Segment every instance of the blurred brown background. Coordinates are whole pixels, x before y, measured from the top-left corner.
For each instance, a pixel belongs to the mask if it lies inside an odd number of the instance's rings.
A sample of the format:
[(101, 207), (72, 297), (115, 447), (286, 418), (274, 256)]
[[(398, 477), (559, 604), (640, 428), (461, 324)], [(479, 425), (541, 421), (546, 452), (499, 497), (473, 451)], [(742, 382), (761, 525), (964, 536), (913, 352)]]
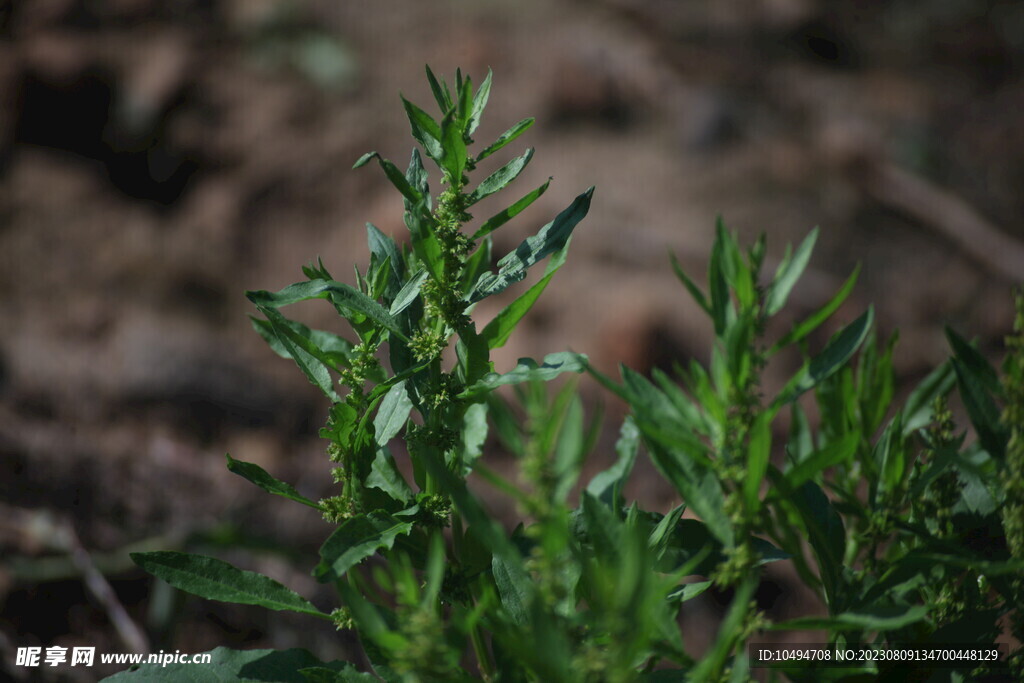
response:
[[(0, 648), (8, 676), (27, 675), (10, 665), (16, 646), (93, 645), (99, 652), (305, 646), (326, 659), (347, 656), (345, 638), (302, 619), (183, 598), (135, 572), (125, 553), (134, 548), (189, 548), (273, 575), (328, 608), (333, 602), (307, 574), (327, 528), (313, 512), (267, 496), (225, 470), (223, 452), (260, 464), (312, 497), (329, 494), (327, 468), (316, 433), (327, 407), (293, 365), (274, 356), (249, 327), (244, 289), (276, 289), (302, 279), (299, 267), (319, 255), (339, 280), (366, 262), (365, 220), (401, 239), (401, 203), (376, 168), (349, 170), (357, 156), (373, 148), (404, 166), (412, 144), (397, 93), (433, 109), (422, 65), (452, 78), (457, 65), (479, 82), (492, 67), (495, 87), (477, 139), (484, 143), (526, 115), (539, 123), (510, 150), (539, 149), (505, 204), (554, 175), (549, 193), (496, 237), (498, 255), (513, 247), (590, 185), (598, 186), (590, 215), (578, 230), (569, 263), (496, 362), (571, 348), (588, 354), (607, 372), (622, 361), (643, 371), (706, 356), (709, 330), (671, 273), (668, 253), (702, 278), (718, 213), (747, 240), (765, 231), (772, 268), (786, 245), (821, 225), (820, 246), (781, 326), (824, 302), (858, 262), (862, 277), (837, 326), (874, 302), (883, 335), (899, 327), (898, 370), (908, 383), (946, 357), (941, 325), (951, 324), (996, 355), (1011, 323), (1010, 287), (1024, 276), (1024, 79), (1024, 3), (977, 0), (466, 0), (347, 2), (324, 0), (0, 0)], [(779, 585), (760, 596), (773, 617), (793, 616), (803, 602)], [(309, 306), (304, 321), (330, 327), (329, 308)], [(62, 667), (58, 676), (91, 681), (100, 671)], [(652, 508), (672, 503), (669, 495), (653, 492)], [(478, 320), (496, 313), (498, 303), (479, 307)], [(584, 379), (587, 397), (601, 395)]]

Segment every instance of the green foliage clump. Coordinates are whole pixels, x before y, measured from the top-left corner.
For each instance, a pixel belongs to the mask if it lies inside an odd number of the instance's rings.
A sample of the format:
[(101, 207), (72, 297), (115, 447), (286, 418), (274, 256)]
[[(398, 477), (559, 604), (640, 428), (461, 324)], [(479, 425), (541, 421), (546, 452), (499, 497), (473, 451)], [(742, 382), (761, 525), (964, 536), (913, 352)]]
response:
[[(255, 465), (228, 457), (228, 468), (265, 490), (315, 509), (333, 526), (312, 575), (336, 587), (340, 604), (325, 612), (276, 581), (211, 558), (181, 553), (139, 553), (135, 562), (175, 586), (206, 598), (301, 612), (357, 633), (372, 670), (361, 673), (348, 663), (317, 661), (299, 650), (268, 654), (262, 659), (220, 650), (214, 666), (242, 680), (270, 680), (259, 662), (308, 681), (746, 681), (756, 663), (748, 646), (771, 631), (823, 631), (833, 651), (907, 647), (926, 653), (953, 643), (970, 655), (928, 680), (975, 680), (1008, 665), (1005, 657), (982, 661), (1007, 623), (1014, 637), (1024, 639), (1024, 397), (1024, 297), (1018, 299), (1018, 319), (1001, 376), (971, 344), (949, 329), (952, 357), (923, 380), (902, 405), (894, 405), (893, 344), (876, 341), (870, 308), (820, 345), (814, 333), (841, 307), (854, 287), (856, 271), (825, 305), (773, 341), (766, 333), (808, 264), (818, 234), (814, 231), (767, 276), (764, 238), (745, 251), (722, 223), (717, 227), (706, 289), (696, 283), (673, 261), (677, 276), (714, 325), (711, 361), (645, 376), (623, 366), (620, 381), (597, 372), (580, 354), (560, 352), (497, 373), (489, 353), (504, 344), (565, 261), (573, 230), (589, 211), (592, 188), (492, 267), (493, 233), (546, 192), (547, 182), (469, 231), (473, 205), (511, 184), (533, 157), (530, 148), (472, 187), (470, 177), (478, 163), (517, 139), (533, 122), (525, 118), (476, 155), (468, 152), (491, 90), (490, 73), (478, 89), (458, 72), (453, 90), (426, 70), (440, 119), (402, 98), (413, 136), (440, 173), (442, 192), (432, 196), (422, 155), (415, 149), (405, 172), (373, 151), (355, 165), (376, 161), (402, 197), (408, 241), (402, 245), (368, 223), (369, 265), (350, 285), (335, 280), (320, 261), (303, 269), (308, 280), (275, 292), (247, 293), (262, 316), (252, 324), (278, 354), (295, 362), (332, 403), (323, 436), (337, 493), (316, 503)], [(566, 372), (586, 372), (629, 405), (610, 468), (581, 485), (582, 463), (597, 445), (601, 419), (587, 417), (573, 381), (550, 393), (545, 383)], [(787, 562), (821, 601), (823, 613), (776, 622), (759, 610), (754, 597), (766, 564)], [(821, 662), (776, 662), (773, 680), (866, 680), (892, 675), (921, 681), (936, 663), (874, 657), (827, 669)], [(709, 589), (731, 590), (731, 601), (706, 653), (687, 651), (678, 623), (685, 603)], [(665, 515), (623, 495), (635, 463), (645, 453), (681, 502)], [(280, 309), (308, 299), (325, 299), (349, 325), (355, 340), (287, 319)], [(546, 258), (545, 275), (478, 329), (473, 305), (514, 285)], [(524, 521), (509, 534), (466, 483), (473, 476), (514, 501)], [(761, 373), (784, 352), (803, 360), (778, 393), (766, 396)], [(510, 482), (480, 460), (488, 437), (517, 459), (520, 477)], [(956, 390), (977, 438), (970, 442), (947, 405)], [(399, 443), (409, 455), (413, 480), (403, 475), (391, 450)], [(1018, 652), (1008, 663), (1024, 674)]]

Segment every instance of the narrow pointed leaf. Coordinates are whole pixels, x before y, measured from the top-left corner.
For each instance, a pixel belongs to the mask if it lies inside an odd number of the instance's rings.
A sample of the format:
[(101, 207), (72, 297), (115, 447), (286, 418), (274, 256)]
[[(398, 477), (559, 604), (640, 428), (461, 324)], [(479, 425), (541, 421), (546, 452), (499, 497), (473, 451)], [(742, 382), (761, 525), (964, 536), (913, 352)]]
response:
[(426, 66), (426, 73), (431, 90), (440, 109), (445, 114), (451, 109), (453, 105), (450, 94), (446, 85), (443, 89), (429, 66)]
[(512, 284), (521, 281), (526, 275), (527, 269), (550, 254), (563, 248), (567, 242), (574, 228), (587, 214), (594, 188), (591, 188), (576, 198), (570, 206), (559, 214), (554, 220), (546, 225), (535, 235), (523, 241), (515, 251), (508, 254), (498, 262), (499, 270), (497, 274), (485, 273), (476, 284), (469, 300), (475, 302), (502, 291)]
[(515, 158), (493, 173), (478, 185), (467, 197), (467, 207), (501, 190), (513, 181), (529, 163), (532, 158), (534, 152), (533, 148), (528, 148), (522, 156)]
[(770, 288), (766, 302), (766, 313), (770, 316), (775, 314), (782, 309), (792, 289), (804, 271), (808, 263), (818, 235), (818, 229), (814, 228), (804, 240), (790, 259), (784, 259), (778, 268)]
[(484, 80), (481, 84), (473, 98), (472, 108), (467, 125), (466, 133), (471, 136), (477, 128), (481, 120), (482, 114), (486, 106), (488, 101), (492, 83), (492, 71), (488, 68), (488, 73)]
[(334, 281), (318, 280), (291, 285), (275, 293), (262, 290), (247, 292), (247, 297), (259, 307), (276, 308), (306, 300), (318, 298), (329, 299), (335, 303), (365, 315), (403, 340), (408, 340), (393, 317), (381, 305), (350, 285)]
[(408, 280), (396, 294), (389, 311), (389, 315), (396, 316), (412, 304), (419, 295), (420, 288), (427, 277), (427, 272), (421, 269)]
[(536, 380), (547, 381), (564, 372), (583, 372), (586, 367), (586, 357), (572, 352), (560, 352), (547, 355), (540, 364), (530, 358), (521, 358), (514, 369), (505, 374), (491, 373), (467, 388), (459, 394), (459, 398), (469, 399), (481, 396), (500, 386), (508, 384), (515, 384)]
[(936, 397), (946, 395), (956, 382), (955, 372), (951, 363), (947, 361), (931, 372), (911, 393), (906, 402), (903, 411), (905, 417), (903, 426), (904, 434), (909, 434), (929, 424), (933, 418), (932, 405)]
[(489, 323), (480, 334), (490, 349), (499, 348), (504, 345), (517, 325), (533, 306), (550, 282), (556, 272), (566, 261), (571, 240), (566, 242), (565, 246), (553, 255), (546, 269), (545, 276), (522, 295), (506, 307), (493, 319)]
[(289, 325), (287, 320), (272, 307), (258, 306), (259, 310), (267, 317), (280, 344), (289, 356), (308, 378), (310, 382), (319, 388), (327, 397), (336, 402), (340, 399), (334, 389), (334, 383), (327, 366), (321, 358), (321, 354), (314, 344)]
[(401, 99), (411, 126), (413, 136), (423, 147), (429, 157), (435, 160), (440, 158), (442, 154), (441, 141), (441, 129), (437, 122), (428, 114), (416, 105), (403, 97)]
[(622, 491), (635, 463), (639, 450), (640, 434), (632, 417), (628, 415), (623, 422), (620, 431), (620, 435), (615, 447), (618, 458), (612, 467), (595, 475), (587, 486), (586, 491), (595, 498), (614, 509), (619, 509), (622, 505)]
[(531, 204), (545, 192), (550, 184), (551, 177), (544, 184), (526, 195), (504, 210), (493, 216), (483, 223), (473, 236), (472, 239), (477, 240), (489, 234), (503, 225), (517, 215)]
[(778, 341), (767, 351), (766, 355), (770, 356), (788, 345), (799, 342), (816, 329), (835, 312), (848, 297), (856, 283), (860, 270), (859, 264), (844, 283), (838, 292), (819, 310), (798, 324)]
[(273, 610), (289, 610), (330, 620), (330, 616), (322, 613), (306, 599), (269, 577), (253, 572), (241, 570), (225, 562), (210, 557), (170, 551), (131, 553), (131, 559), (144, 570), (177, 588), (207, 599), (240, 604), (258, 605)]
[(226, 453), (228, 470), (243, 477), (262, 489), (272, 494), (281, 496), (321, 511), (321, 506), (300, 494), (289, 484), (276, 479), (256, 464), (236, 460)]
[(503, 133), (490, 145), (477, 155), (476, 160), (478, 162), (498, 151), (513, 141), (531, 127), (534, 122), (534, 118), (530, 117), (522, 120)]
[(677, 277), (683, 284), (692, 297), (703, 310), (710, 315), (712, 314), (711, 306), (704, 294), (700, 289), (685, 272), (682, 268), (674, 254), (670, 255), (673, 269)]
[(816, 356), (795, 376), (787, 384), (776, 400), (777, 405), (795, 400), (802, 394), (825, 380), (845, 364), (865, 340), (873, 322), (873, 309), (869, 308), (866, 312), (835, 335), (831, 339), (821, 353)]
[(353, 168), (359, 168), (363, 166), (373, 159), (377, 160), (384, 171), (386, 176), (408, 201), (415, 205), (420, 203), (424, 198), (422, 194), (412, 186), (401, 171), (390, 161), (380, 156), (377, 152), (373, 151), (363, 155), (354, 165)]
[(793, 619), (770, 626), (770, 630), (806, 630), (851, 631), (884, 631), (900, 629), (925, 619), (928, 614), (928, 607), (923, 605), (911, 606), (878, 606), (858, 611), (845, 612), (831, 617), (805, 617)]

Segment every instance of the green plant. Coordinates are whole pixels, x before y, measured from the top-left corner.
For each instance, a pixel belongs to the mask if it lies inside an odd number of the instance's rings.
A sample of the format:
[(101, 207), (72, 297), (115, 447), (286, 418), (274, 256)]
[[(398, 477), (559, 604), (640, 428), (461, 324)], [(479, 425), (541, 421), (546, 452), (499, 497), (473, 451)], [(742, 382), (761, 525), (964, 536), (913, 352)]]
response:
[[(993, 643), (1004, 617), (1019, 639), (1024, 619), (1014, 608), (1024, 597), (1024, 457), (1020, 427), (1024, 401), (1023, 309), (1001, 383), (996, 372), (974, 348), (950, 330), (953, 358), (929, 375), (894, 413), (893, 339), (880, 347), (873, 338), (870, 309), (833, 335), (816, 354), (815, 331), (837, 311), (854, 287), (855, 272), (829, 303), (774, 342), (764, 341), (769, 319), (779, 313), (809, 260), (817, 232), (786, 256), (766, 285), (761, 272), (766, 250), (763, 237), (744, 253), (733, 236), (719, 224), (705, 293), (673, 262), (681, 282), (714, 323), (715, 337), (710, 364), (678, 369), (678, 381), (656, 369), (649, 378), (623, 367), (621, 384), (588, 367), (586, 357), (563, 351), (495, 373), (489, 351), (501, 347), (565, 261), (572, 231), (589, 209), (591, 189), (578, 196), (567, 209), (491, 267), (492, 234), (547, 190), (547, 182), (469, 232), (470, 207), (514, 181), (533, 155), (529, 149), (469, 190), (468, 173), (531, 126), (526, 118), (473, 157), (467, 150), (489, 96), (490, 74), (477, 90), (458, 72), (454, 91), (427, 71), (441, 121), (403, 99), (414, 137), (440, 171), (444, 190), (432, 198), (420, 153), (414, 150), (406, 173), (373, 152), (355, 166), (376, 160), (403, 197), (410, 242), (404, 247), (368, 224), (370, 264), (352, 286), (334, 280), (322, 263), (303, 269), (308, 280), (276, 292), (248, 293), (262, 316), (253, 325), (279, 355), (291, 359), (332, 402), (324, 436), (338, 494), (315, 503), (253, 464), (228, 457), (228, 468), (265, 490), (315, 509), (335, 528), (321, 547), (315, 578), (336, 585), (341, 605), (327, 613), (274, 580), (204, 556), (165, 552), (133, 554), (139, 566), (179, 588), (210, 599), (302, 612), (357, 632), (373, 673), (342, 662), (321, 663), (304, 651), (218, 652), (209, 674), (242, 680), (384, 681), (742, 681), (751, 678), (747, 643), (767, 630), (821, 630), (833, 645)], [(612, 467), (580, 486), (581, 463), (597, 442), (600, 419), (587, 420), (573, 381), (550, 393), (544, 383), (563, 373), (586, 371), (629, 404)], [(753, 601), (764, 564), (787, 561), (820, 598), (826, 614), (773, 623)], [(710, 588), (734, 592), (711, 648), (699, 657), (685, 650), (679, 626), (680, 606)], [(680, 495), (681, 504), (665, 515), (626, 501), (623, 490), (642, 451)], [(326, 299), (351, 326), (354, 341), (286, 319), (280, 308), (311, 298)], [(544, 276), (478, 331), (471, 316), (473, 304), (522, 280), (528, 269), (550, 256)], [(863, 660), (846, 668), (787, 667), (770, 671), (793, 680), (863, 680), (888, 674), (893, 663)], [(524, 521), (509, 534), (467, 485), (470, 475), (515, 501)], [(760, 377), (766, 364), (787, 353), (805, 360), (776, 396), (764, 397)], [(519, 482), (507, 481), (480, 460), (489, 434), (519, 461)], [(979, 439), (967, 446), (945, 405), (955, 385)], [(947, 671), (947, 681), (982, 676), (987, 670), (975, 661)], [(406, 481), (391, 453), (405, 446), (414, 480)], [(144, 671), (172, 680), (188, 664)], [(784, 442), (784, 461), (772, 462), (773, 443)], [(815, 429), (806, 413), (812, 398), (820, 418)], [(495, 390), (512, 384), (511, 398)], [(788, 436), (777, 427), (788, 416)]]

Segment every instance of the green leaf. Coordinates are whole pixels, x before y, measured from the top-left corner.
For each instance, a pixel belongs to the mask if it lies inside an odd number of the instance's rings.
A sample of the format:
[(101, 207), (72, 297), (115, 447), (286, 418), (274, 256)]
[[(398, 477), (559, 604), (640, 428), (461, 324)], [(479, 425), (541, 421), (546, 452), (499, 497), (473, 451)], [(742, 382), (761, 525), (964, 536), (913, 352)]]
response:
[(1001, 414), (992, 394), (1001, 395), (1001, 390), (996, 372), (978, 351), (971, 346), (951, 329), (947, 328), (946, 333), (955, 354), (952, 363), (960, 393), (972, 424), (976, 430), (980, 444), (994, 459), (1003, 460), (1009, 435), (1001, 420)]
[(410, 122), (413, 137), (421, 144), (429, 157), (436, 160), (440, 159), (443, 152), (441, 146), (441, 129), (437, 122), (428, 114), (416, 105), (408, 101), (402, 96), (402, 102)]
[(513, 141), (532, 126), (534, 122), (534, 118), (530, 117), (520, 121), (503, 133), (490, 145), (478, 154), (475, 161), (478, 162), (498, 151)]
[[(405, 174), (405, 177), (411, 187), (413, 188), (423, 196), (423, 203), (428, 211), (431, 207), (431, 199), (429, 190), (428, 175), (426, 170), (423, 165), (418, 149), (414, 147), (411, 152), (410, 161)], [(420, 205), (406, 197), (403, 201), (406, 210), (418, 214), (423, 210)]]
[(700, 581), (693, 583), (685, 584), (669, 594), (666, 599), (672, 602), (676, 602), (681, 603), (697, 597), (705, 592), (714, 583), (711, 581)]
[(724, 494), (718, 479), (710, 468), (692, 457), (693, 453), (687, 446), (678, 446), (671, 448), (658, 442), (648, 442), (648, 448), (652, 460), (658, 469), (680, 494), (684, 503), (703, 521), (713, 536), (724, 545), (731, 547), (735, 542), (734, 529), (725, 511), (724, 502)]
[(670, 254), (671, 263), (674, 271), (677, 277), (683, 284), (692, 297), (696, 302), (707, 314), (711, 315), (712, 311), (711, 306), (704, 294), (700, 289), (685, 272), (682, 268), (674, 254)]
[(277, 480), (257, 465), (232, 458), (230, 454), (226, 454), (228, 470), (248, 480), (262, 489), (272, 494), (281, 496), (321, 511), (321, 506), (299, 494), (290, 484)]
[(467, 158), (466, 146), (464, 138), (464, 121), (453, 109), (443, 119), (441, 125), (442, 135), (443, 155), (440, 161), (441, 166), (451, 178), (461, 179), (464, 171)]
[(772, 316), (782, 309), (791, 291), (807, 266), (818, 235), (818, 229), (814, 228), (809, 234), (791, 257), (788, 248), (786, 256), (779, 265), (770, 287), (765, 306), (767, 315)]
[(402, 503), (408, 503), (413, 497), (413, 492), (399, 470), (393, 458), (387, 449), (381, 446), (377, 450), (370, 472), (366, 477), (365, 484), (367, 488), (376, 488), (387, 494), (393, 499)]
[(710, 307), (716, 336), (722, 337), (725, 332), (732, 308), (728, 285), (725, 275), (726, 262), (728, 258), (726, 251), (727, 236), (720, 221), (716, 233), (716, 239), (712, 248), (709, 271)]
[(488, 102), (492, 81), (492, 71), (488, 68), (488, 73), (484, 80), (481, 84), (473, 98), (472, 109), (467, 124), (466, 131), (467, 135), (472, 135), (479, 125), (484, 110)]
[(707, 653), (690, 672), (686, 680), (698, 683), (705, 681), (719, 680), (726, 663), (740, 636), (744, 631), (744, 620), (748, 618), (750, 601), (759, 582), (758, 574), (752, 573), (737, 587), (729, 609), (719, 627), (717, 637)]
[(266, 316), (281, 346), (312, 383), (334, 402), (341, 401), (334, 389), (334, 382), (325, 363), (330, 361), (310, 339), (302, 335), (300, 330), (290, 325), (286, 318), (271, 307), (258, 306), (259, 310)]
[(463, 427), (460, 434), (459, 451), (459, 457), (462, 467), (463, 476), (467, 476), (472, 470), (472, 465), (483, 453), (483, 446), (488, 433), (488, 425), (487, 416), (488, 412), (486, 403), (473, 403), (466, 410), (463, 420)]
[(563, 248), (554, 253), (545, 271), (545, 276), (522, 295), (506, 307), (493, 319), (489, 323), (480, 334), (490, 349), (499, 348), (504, 345), (519, 322), (533, 306), (550, 282), (554, 275), (566, 262), (571, 240), (571, 236)]
[(428, 64), (426, 67), (426, 73), (430, 87), (435, 98), (442, 113), (445, 114), (454, 107), (451, 96), (446, 85), (442, 88)]
[(802, 617), (775, 624), (769, 627), (772, 630), (818, 630), (841, 631), (887, 631), (900, 629), (923, 620), (928, 616), (928, 607), (923, 605), (911, 606), (878, 606), (858, 611), (849, 611), (830, 617)]
[(843, 566), (842, 562), (846, 543), (846, 534), (842, 519), (820, 487), (812, 481), (807, 481), (797, 488), (791, 488), (778, 470), (770, 465), (768, 474), (773, 483), (779, 490), (781, 504), (785, 507), (794, 510), (802, 521), (808, 532), (808, 540), (818, 560), (822, 582), (825, 588), (827, 601), (830, 609), (834, 608), (838, 599), (842, 581)]
[(390, 315), (395, 316), (405, 310), (419, 295), (420, 288), (427, 277), (427, 270), (420, 269), (403, 285), (401, 289), (396, 295), (389, 311)]
[(623, 503), (622, 490), (633, 468), (639, 451), (640, 433), (632, 416), (627, 416), (623, 421), (620, 431), (620, 435), (615, 447), (618, 458), (612, 467), (595, 475), (586, 488), (587, 493), (612, 508), (617, 510), (621, 508)]
[(777, 411), (773, 410), (766, 410), (758, 415), (751, 428), (749, 439), (747, 466), (746, 473), (743, 484), (743, 494), (747, 510), (755, 513), (760, 507), (759, 496), (761, 485), (765, 477), (771, 452), (771, 424)]
[(903, 410), (904, 417), (903, 430), (904, 435), (908, 435), (913, 432), (928, 425), (933, 419), (932, 405), (936, 397), (945, 395), (949, 392), (956, 380), (955, 374), (952, 364), (948, 361), (942, 364), (930, 373), (911, 393), (907, 400)]
[(406, 380), (402, 380), (391, 387), (382, 400), (374, 421), (374, 426), (377, 444), (381, 446), (386, 446), (388, 442), (398, 434), (405, 425), (413, 406), (406, 387)]
[(102, 680), (117, 683), (136, 681), (154, 681), (172, 683), (187, 681), (191, 683), (244, 683), (273, 681), (277, 683), (310, 683), (303, 671), (322, 669), (330, 671), (333, 676), (330, 680), (336, 683), (371, 683), (377, 679), (370, 674), (360, 673), (350, 663), (336, 662), (325, 664), (303, 649), (274, 650), (270, 649), (234, 650), (224, 647), (218, 647), (208, 653), (211, 660), (209, 664), (181, 663), (158, 663), (146, 664), (126, 670)]
[(179, 589), (207, 599), (240, 604), (257, 605), (273, 610), (289, 610), (330, 620), (330, 616), (321, 612), (306, 599), (269, 577), (253, 572), (238, 569), (227, 563), (210, 557), (170, 551), (131, 553), (130, 558), (141, 568)]
[(522, 626), (529, 622), (529, 608), (533, 593), (534, 584), (530, 576), (525, 570), (521, 561), (509, 561), (496, 554), (492, 559), (492, 573), (502, 604), (512, 623)]
[(489, 234), (506, 223), (521, 212), (530, 205), (546, 191), (550, 183), (551, 179), (550, 177), (543, 185), (528, 193), (507, 208), (485, 221), (472, 237), (475, 241)]
[(485, 273), (477, 282), (469, 298), (469, 302), (475, 302), (502, 291), (512, 284), (521, 281), (526, 275), (527, 269), (550, 254), (563, 248), (568, 241), (574, 228), (587, 214), (594, 188), (592, 187), (577, 197), (569, 207), (563, 211), (551, 222), (546, 225), (535, 235), (523, 241), (515, 251), (508, 254), (498, 262), (499, 270), (497, 274)]
[[(319, 349), (326, 364), (335, 369), (350, 366), (351, 343), (335, 334), (321, 330), (312, 329), (303, 324), (293, 320), (285, 319), (282, 315), (283, 322), (298, 335), (309, 340)], [(268, 320), (264, 320), (250, 316), (250, 321), (257, 332), (280, 357), (292, 360), (292, 355), (279, 339), (274, 324)]]
[(402, 521), (391, 515), (379, 511), (355, 516), (343, 522), (325, 542), (320, 550), (321, 560), (313, 572), (318, 581), (324, 583), (337, 580), (362, 560), (374, 554), (381, 548), (390, 549), (398, 536), (407, 534), (413, 529), (413, 523), (409, 521)]
[(467, 207), (499, 191), (515, 180), (532, 158), (534, 152), (533, 148), (528, 148), (522, 156), (516, 157), (482, 181), (467, 197)]
[(835, 335), (831, 339), (822, 352), (816, 356), (795, 376), (787, 384), (776, 400), (777, 405), (793, 401), (806, 391), (817, 385), (845, 365), (866, 338), (873, 321), (873, 309), (869, 308), (866, 312)]
[(835, 312), (848, 297), (855, 285), (860, 271), (860, 266), (858, 265), (831, 300), (816, 312), (798, 324), (771, 347), (766, 353), (766, 357), (769, 357), (781, 349), (791, 344), (798, 343), (817, 328)]
[(258, 307), (275, 308), (315, 298), (330, 299), (333, 303), (363, 314), (407, 343), (409, 339), (404, 335), (397, 322), (381, 305), (358, 290), (346, 284), (334, 281), (316, 280), (292, 285), (274, 293), (262, 290), (246, 292), (247, 296)]
[(823, 448), (810, 454), (796, 465), (785, 472), (785, 478), (788, 485), (794, 489), (798, 488), (807, 481), (813, 480), (819, 473), (828, 468), (848, 461), (853, 457), (861, 436), (857, 432), (849, 431), (840, 438), (831, 442)]
[(404, 175), (391, 161), (384, 158), (376, 151), (372, 151), (365, 154), (356, 161), (353, 168), (359, 168), (365, 165), (372, 159), (376, 159), (384, 171), (387, 178), (412, 205), (417, 205), (424, 200), (423, 195), (411, 185)]
[(504, 374), (490, 373), (460, 393), (458, 397), (462, 399), (472, 399), (486, 394), (499, 386), (538, 380), (547, 382), (563, 372), (582, 372), (586, 367), (586, 356), (570, 352), (559, 352), (546, 355), (540, 365), (534, 360), (527, 358), (520, 359), (514, 369)]
[(893, 419), (887, 426), (875, 446), (873, 455), (875, 461), (878, 465), (881, 476), (877, 482), (873, 482), (875, 490), (873, 502), (876, 506), (881, 506), (885, 495), (898, 491), (907, 471), (906, 464), (906, 446), (903, 435), (901, 414), (897, 412)]

